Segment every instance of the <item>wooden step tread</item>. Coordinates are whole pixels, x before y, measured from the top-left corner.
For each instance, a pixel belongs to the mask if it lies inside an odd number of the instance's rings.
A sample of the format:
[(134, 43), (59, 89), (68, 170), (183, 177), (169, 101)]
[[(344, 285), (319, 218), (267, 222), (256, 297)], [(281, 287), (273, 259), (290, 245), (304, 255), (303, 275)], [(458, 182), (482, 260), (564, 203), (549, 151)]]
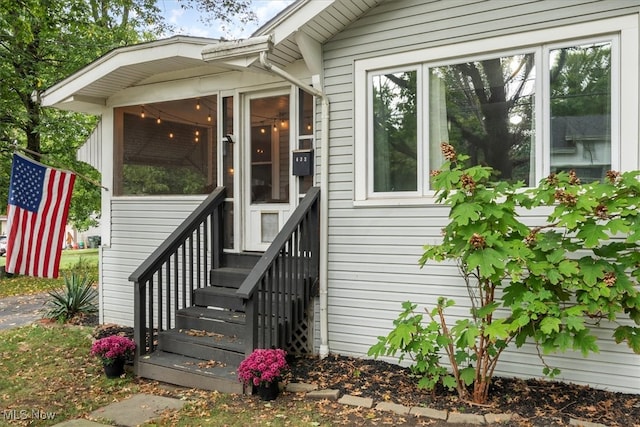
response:
[(214, 309), (198, 306), (187, 307), (178, 311), (178, 316), (185, 316), (202, 319), (209, 319), (217, 321), (223, 321), (228, 323), (245, 324), (246, 320), (246, 317), (244, 313), (240, 312), (225, 310)]
[(245, 349), (244, 344), (244, 339), (240, 337), (230, 336), (199, 330), (185, 329), (173, 329), (166, 331), (160, 332), (159, 340), (168, 339), (183, 342), (185, 345), (194, 344), (216, 348), (234, 352), (243, 353)]
[(137, 362), (136, 371), (140, 376), (182, 386), (232, 393), (243, 393), (243, 388), (237, 377), (237, 365), (228, 365), (212, 360), (203, 360), (166, 352), (157, 351), (149, 355), (142, 356)]
[(212, 286), (215, 286), (238, 289), (249, 274), (251, 270), (247, 268), (235, 268), (225, 267), (223, 268), (214, 269), (210, 271), (210, 281)]

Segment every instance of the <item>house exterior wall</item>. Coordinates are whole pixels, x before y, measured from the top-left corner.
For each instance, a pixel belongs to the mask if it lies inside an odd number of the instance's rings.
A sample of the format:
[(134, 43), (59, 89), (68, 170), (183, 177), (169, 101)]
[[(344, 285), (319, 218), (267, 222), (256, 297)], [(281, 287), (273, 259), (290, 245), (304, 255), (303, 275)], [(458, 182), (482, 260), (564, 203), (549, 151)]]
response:
[(134, 197), (113, 199), (111, 203), (111, 245), (102, 249), (100, 293), (101, 323), (114, 323), (133, 326), (134, 316), (134, 285), (128, 278), (140, 265), (182, 222), (204, 200), (205, 196), (164, 196), (162, 197)]
[[(457, 303), (452, 312), (456, 317), (468, 314), (467, 291), (455, 265), (431, 264), (421, 270), (418, 265), (424, 244), (439, 242), (442, 229), (447, 223), (448, 208), (434, 204), (428, 196), (418, 203), (406, 204), (400, 201), (383, 205), (354, 203), (354, 165), (355, 159), (354, 111), (363, 101), (354, 97), (354, 63), (359, 60), (441, 46), (455, 52), (455, 43), (557, 27), (560, 35), (564, 25), (639, 13), (638, 1), (452, 1), (395, 0), (386, 2), (372, 10), (324, 45), (324, 89), (331, 102), (330, 138), (328, 294), (329, 348), (331, 352), (364, 357), (380, 335), (386, 335), (400, 311), (402, 302), (409, 300), (421, 306), (433, 307), (438, 296), (452, 297)], [(548, 356), (548, 364), (562, 368), (561, 380), (626, 392), (640, 393), (640, 358), (625, 345), (616, 345), (611, 338), (611, 325), (603, 324), (597, 334), (603, 338), (599, 343), (601, 351), (585, 360), (579, 352)], [(527, 344), (521, 349), (508, 351), (502, 356), (497, 376), (541, 377), (542, 367), (534, 346)], [(636, 147), (625, 147), (623, 138), (622, 159), (628, 153), (624, 165), (638, 168)], [(543, 212), (526, 213), (525, 221), (534, 223), (544, 218)]]

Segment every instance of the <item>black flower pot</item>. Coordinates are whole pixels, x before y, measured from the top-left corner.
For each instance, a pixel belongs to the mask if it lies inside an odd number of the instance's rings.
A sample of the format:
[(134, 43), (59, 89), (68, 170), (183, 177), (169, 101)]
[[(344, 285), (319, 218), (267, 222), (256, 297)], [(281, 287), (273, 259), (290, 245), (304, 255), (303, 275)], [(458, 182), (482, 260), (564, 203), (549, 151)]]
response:
[(280, 390), (279, 389), (279, 384), (277, 380), (271, 383), (261, 384), (257, 386), (257, 390), (258, 394), (263, 401), (270, 401), (276, 399), (279, 394)]
[(116, 359), (112, 364), (108, 364), (104, 363), (103, 364), (104, 371), (107, 378), (117, 378), (121, 376), (124, 372), (125, 359)]

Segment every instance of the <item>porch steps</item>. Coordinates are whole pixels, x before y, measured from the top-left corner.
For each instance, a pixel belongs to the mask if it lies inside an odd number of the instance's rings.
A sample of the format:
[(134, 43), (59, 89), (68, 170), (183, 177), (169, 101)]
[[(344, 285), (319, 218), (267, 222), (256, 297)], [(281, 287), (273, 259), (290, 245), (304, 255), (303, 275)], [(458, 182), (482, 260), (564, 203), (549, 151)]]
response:
[(137, 364), (137, 372), (139, 376), (185, 387), (239, 394), (243, 393), (243, 387), (237, 378), (237, 366), (225, 365), (212, 361), (193, 358), (183, 355), (161, 351), (157, 351), (144, 357)]
[(246, 324), (243, 301), (234, 294), (258, 260), (261, 254), (226, 254), (223, 259), (223, 267), (211, 270), (209, 279), (211, 285), (194, 290), (192, 296), (193, 306), (178, 310), (175, 320), (175, 328), (167, 331), (161, 331), (158, 336), (158, 346), (155, 352), (137, 361), (137, 372), (139, 376), (183, 386), (233, 393), (243, 393), (243, 387), (237, 378), (237, 369), (244, 356), (245, 347), (244, 336)]

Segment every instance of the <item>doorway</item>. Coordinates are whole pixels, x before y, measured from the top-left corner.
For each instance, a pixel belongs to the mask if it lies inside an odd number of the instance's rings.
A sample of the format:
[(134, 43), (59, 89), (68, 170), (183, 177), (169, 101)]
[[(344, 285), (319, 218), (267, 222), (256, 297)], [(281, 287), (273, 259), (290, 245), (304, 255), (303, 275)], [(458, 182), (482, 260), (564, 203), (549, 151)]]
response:
[(263, 251), (267, 249), (288, 217), (293, 207), (291, 190), (290, 151), (291, 124), (290, 119), (290, 97), (288, 93), (279, 93), (267, 96), (263, 95), (253, 95), (246, 98), (246, 110), (249, 118), (244, 134), (250, 137), (246, 143), (245, 168), (249, 175), (245, 177), (245, 206), (247, 206), (245, 217), (245, 249), (252, 251)]

